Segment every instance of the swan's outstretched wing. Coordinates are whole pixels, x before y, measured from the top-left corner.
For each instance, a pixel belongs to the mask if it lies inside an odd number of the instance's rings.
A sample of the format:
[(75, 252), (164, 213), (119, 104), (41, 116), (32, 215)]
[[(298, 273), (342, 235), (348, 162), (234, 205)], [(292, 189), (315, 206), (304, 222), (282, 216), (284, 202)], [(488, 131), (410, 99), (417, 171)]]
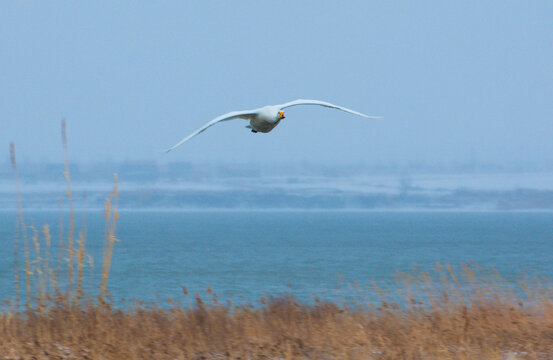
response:
[(291, 101), (278, 106), (282, 109), (293, 106), (304, 105), (317, 105), (340, 110), (360, 116), (367, 118), (378, 119), (382, 118), (379, 116), (369, 116), (350, 109), (335, 105), (327, 102), (316, 100), (300, 99), (296, 99), (298, 100)]
[(247, 110), (243, 111), (236, 111), (227, 113), (216, 118), (210, 121), (200, 128), (180, 141), (176, 144), (170, 148), (165, 151), (169, 152), (177, 147), (181, 145), (188, 140), (196, 135), (200, 134), (208, 128), (218, 123), (219, 122), (231, 120), (236, 118), (240, 118), (244, 119), (249, 120), (257, 114), (257, 110)]

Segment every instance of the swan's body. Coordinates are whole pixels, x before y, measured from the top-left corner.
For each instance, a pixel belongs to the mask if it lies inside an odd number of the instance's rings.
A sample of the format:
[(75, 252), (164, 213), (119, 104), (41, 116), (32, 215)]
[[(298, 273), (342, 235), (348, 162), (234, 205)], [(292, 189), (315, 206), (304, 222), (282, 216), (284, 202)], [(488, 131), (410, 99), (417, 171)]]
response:
[(255, 114), (250, 117), (250, 125), (246, 127), (258, 132), (267, 133), (274, 129), (284, 117), (279, 115), (280, 108), (277, 106), (266, 106), (257, 110)]
[(210, 127), (221, 121), (226, 121), (238, 118), (249, 120), (250, 125), (245, 126), (255, 133), (259, 132), (268, 133), (278, 125), (281, 120), (285, 118), (284, 113), (282, 109), (293, 106), (302, 105), (317, 105), (337, 109), (363, 117), (376, 119), (380, 117), (366, 115), (347, 108), (342, 107), (326, 102), (315, 100), (309, 100), (300, 99), (278, 105), (271, 105), (262, 107), (257, 109), (231, 112), (220, 116), (212, 120), (167, 150), (169, 152), (195, 136), (201, 133)]

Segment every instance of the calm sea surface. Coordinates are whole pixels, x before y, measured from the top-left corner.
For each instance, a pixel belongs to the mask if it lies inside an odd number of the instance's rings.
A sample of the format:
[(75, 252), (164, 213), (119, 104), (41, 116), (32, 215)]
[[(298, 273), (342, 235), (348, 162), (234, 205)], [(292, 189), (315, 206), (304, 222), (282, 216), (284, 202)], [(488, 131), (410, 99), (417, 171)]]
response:
[[(347, 298), (357, 292), (350, 283), (368, 284), (372, 280), (391, 289), (395, 286), (392, 277), (397, 271), (411, 272), (416, 264), (423, 269), (430, 269), (437, 263), (461, 264), (470, 263), (497, 269), (506, 279), (513, 279), (521, 276), (538, 275), (553, 279), (553, 212), (379, 212), (337, 211), (130, 211), (122, 212), (118, 223), (117, 238), (109, 282), (109, 288), (114, 298), (137, 298), (142, 300), (181, 299), (183, 285), (191, 292), (204, 292), (209, 285), (223, 298), (231, 297), (237, 301), (258, 300), (263, 292), (269, 295), (292, 294), (304, 300), (312, 298), (312, 293), (327, 299)], [(16, 216), (14, 212), (0, 212), (0, 257), (0, 301), (14, 297), (13, 272), (13, 242)], [(85, 268), (85, 279), (89, 288), (97, 292), (100, 276), (104, 228), (103, 214), (99, 212), (86, 212), (87, 250), (94, 260), (94, 268)], [(67, 233), (68, 213), (31, 211), (25, 213), (26, 223), (40, 227), (50, 223), (54, 243), (58, 242), (58, 226), (61, 216)], [(77, 231), (83, 226), (82, 214), (77, 213)], [(41, 236), (41, 250), (44, 257), (44, 240)], [(55, 267), (56, 258), (51, 258), (51, 266)], [(31, 250), (31, 259), (35, 258), (34, 246)], [(49, 251), (57, 255), (54, 245)], [(20, 251), (20, 265), (24, 258)]]

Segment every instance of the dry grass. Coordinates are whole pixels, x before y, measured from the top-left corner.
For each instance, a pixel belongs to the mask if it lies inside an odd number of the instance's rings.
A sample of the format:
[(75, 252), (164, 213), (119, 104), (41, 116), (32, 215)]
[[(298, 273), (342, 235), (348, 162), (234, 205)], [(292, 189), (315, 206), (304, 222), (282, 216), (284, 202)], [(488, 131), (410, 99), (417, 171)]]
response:
[[(93, 265), (92, 258), (86, 263), (86, 228), (81, 229), (75, 249), (74, 239), (75, 225), (64, 122), (62, 130), (67, 198), (71, 213), (68, 230), (65, 235), (60, 225), (58, 259), (51, 259), (51, 233), (47, 224), (40, 229), (26, 225), (20, 197), (14, 144), (10, 148), (18, 199), (17, 225), (14, 239), (15, 275), (15, 301), (8, 309), (0, 313), (0, 359), (549, 359), (553, 358), (553, 288), (541, 280), (520, 284), (515, 290), (495, 273), (469, 266), (458, 269), (438, 265), (431, 273), (397, 274), (398, 283), (393, 293), (387, 293), (375, 285), (367, 288), (354, 283), (365, 303), (341, 305), (315, 300), (313, 304), (301, 304), (291, 297), (262, 300), (258, 306), (246, 305), (236, 306), (229, 300), (221, 299), (208, 287), (208, 301), (196, 294), (192, 306), (182, 306), (172, 301), (162, 308), (152, 304), (135, 304), (123, 310), (113, 307), (107, 299), (109, 274), (116, 238), (118, 188), (116, 176), (114, 189), (107, 199), (105, 210), (106, 225), (100, 290), (97, 298), (83, 292), (84, 267)], [(20, 305), (20, 266), (17, 261), (20, 249), (20, 236), (23, 241), (25, 284), (25, 307)], [(67, 261), (66, 276), (62, 276), (61, 264)]]
[(0, 352), (7, 359), (19, 357), (43, 359), (551, 359), (553, 352), (553, 300), (545, 297), (527, 307), (521, 299), (484, 294), (476, 295), (468, 302), (449, 292), (429, 304), (423, 305), (415, 303), (405, 308), (384, 303), (376, 307), (341, 307), (331, 303), (319, 303), (311, 306), (299, 304), (292, 298), (281, 298), (269, 301), (257, 308), (246, 306), (237, 307), (206, 304), (198, 298), (194, 308), (175, 306), (167, 309), (139, 306), (127, 311), (115, 310), (109, 306), (90, 303), (76, 308), (64, 299), (58, 299), (46, 313), (35, 311), (7, 313), (0, 316)]

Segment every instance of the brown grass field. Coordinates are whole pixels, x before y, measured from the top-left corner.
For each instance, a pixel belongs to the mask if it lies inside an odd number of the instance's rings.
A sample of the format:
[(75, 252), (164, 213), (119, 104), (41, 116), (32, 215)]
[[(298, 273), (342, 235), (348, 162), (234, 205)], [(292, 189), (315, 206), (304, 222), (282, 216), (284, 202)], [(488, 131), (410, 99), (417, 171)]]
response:
[(171, 306), (163, 309), (155, 306), (137, 305), (125, 311), (113, 308), (101, 300), (77, 303), (64, 296), (49, 300), (47, 308), (38, 307), (24, 311), (5, 312), (0, 317), (0, 353), (4, 359), (551, 359), (553, 352), (553, 302), (551, 296), (541, 293), (530, 300), (510, 295), (489, 293), (480, 287), (469, 300), (461, 296), (450, 287), (432, 301), (423, 304), (412, 298), (409, 306), (400, 306), (383, 302), (377, 306), (339, 306), (333, 303), (319, 302), (313, 305), (298, 304), (293, 298), (279, 298), (270, 300), (257, 307), (247, 306), (217, 305), (215, 294), (208, 304), (198, 297), (194, 307)]
[[(367, 301), (335, 303), (314, 299), (312, 304), (299, 303), (292, 297), (261, 299), (257, 305), (235, 305), (228, 299), (220, 299), (209, 287), (203, 299), (196, 293), (192, 306), (184, 306), (170, 300), (164, 305), (134, 303), (124, 308), (114, 306), (109, 299), (108, 282), (113, 250), (116, 243), (115, 231), (117, 222), (117, 181), (106, 202), (105, 215), (106, 226), (100, 288), (97, 296), (83, 292), (84, 273), (94, 265), (86, 250), (86, 228), (75, 237), (75, 228), (64, 122), (62, 136), (65, 153), (67, 200), (71, 213), (68, 229), (58, 237), (60, 251), (51, 251), (52, 235), (47, 224), (41, 229), (26, 225), (22, 203), (18, 201), (17, 229), (14, 238), (14, 275), (15, 299), (7, 303), (0, 315), (0, 359), (273, 359), (553, 359), (553, 287), (543, 280), (534, 280), (514, 286), (492, 271), (484, 271), (473, 266), (463, 266), (459, 269), (437, 265), (432, 273), (397, 274), (397, 285), (393, 293), (386, 292), (376, 286), (364, 287), (353, 284)], [(19, 188), (14, 144), (11, 145), (11, 155), (15, 184)], [(25, 263), (19, 265), (20, 251)], [(184, 287), (185, 296), (190, 296)]]

